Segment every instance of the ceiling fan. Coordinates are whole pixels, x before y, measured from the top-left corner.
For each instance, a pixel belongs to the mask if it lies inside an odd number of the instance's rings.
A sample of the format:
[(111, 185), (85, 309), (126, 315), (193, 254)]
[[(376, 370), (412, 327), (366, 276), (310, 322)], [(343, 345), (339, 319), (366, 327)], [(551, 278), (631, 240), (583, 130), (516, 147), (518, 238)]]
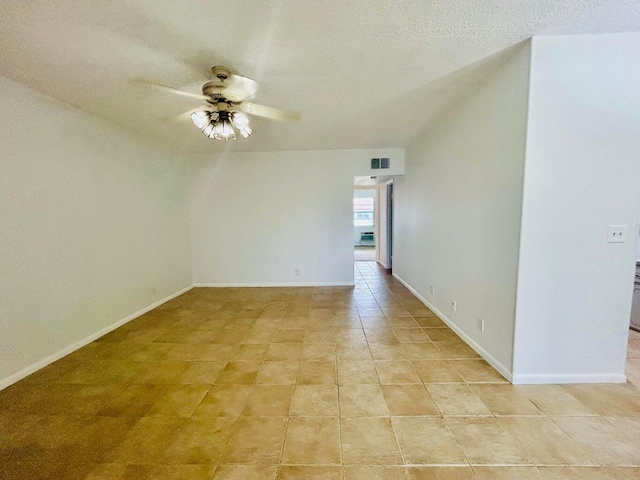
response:
[(252, 79), (231, 73), (229, 68), (222, 66), (213, 66), (212, 71), (215, 79), (207, 82), (202, 87), (202, 95), (186, 92), (162, 85), (151, 83), (148, 84), (154, 88), (206, 102), (206, 105), (195, 111), (190, 110), (190, 116), (193, 122), (207, 137), (219, 140), (232, 140), (237, 138), (236, 130), (245, 140), (253, 131), (249, 124), (249, 119), (246, 114), (282, 121), (297, 121), (300, 117), (299, 112), (286, 111), (246, 101), (254, 96), (258, 89), (258, 84)]

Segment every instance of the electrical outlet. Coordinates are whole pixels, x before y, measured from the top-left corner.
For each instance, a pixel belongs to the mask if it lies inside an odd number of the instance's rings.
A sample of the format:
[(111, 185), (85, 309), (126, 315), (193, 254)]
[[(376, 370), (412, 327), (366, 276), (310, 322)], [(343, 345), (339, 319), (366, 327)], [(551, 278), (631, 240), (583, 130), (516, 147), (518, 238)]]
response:
[(457, 305), (456, 301), (452, 301), (451, 303), (451, 307), (454, 312), (458, 311), (457, 310)]
[(300, 275), (300, 271), (299, 269), (295, 269), (295, 272), (294, 272), (296, 276), (299, 276)]
[(430, 295), (434, 295), (435, 294), (435, 290), (434, 286), (430, 286)]
[(608, 230), (608, 243), (622, 243), (626, 242), (627, 238), (627, 225), (609, 225)]
[(484, 332), (484, 320), (481, 318), (477, 318), (477, 328), (482, 332)]

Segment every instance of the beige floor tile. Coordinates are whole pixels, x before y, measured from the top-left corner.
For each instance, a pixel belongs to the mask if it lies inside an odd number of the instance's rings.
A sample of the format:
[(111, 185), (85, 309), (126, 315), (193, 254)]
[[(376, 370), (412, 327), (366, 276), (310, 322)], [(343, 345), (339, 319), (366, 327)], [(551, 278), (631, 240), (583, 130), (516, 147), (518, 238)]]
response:
[(344, 345), (336, 344), (336, 356), (338, 362), (343, 361), (372, 361), (372, 352), (368, 346), (365, 340), (364, 346), (354, 345)]
[(345, 418), (341, 419), (342, 458), (345, 465), (401, 465), (403, 462), (391, 423), (389, 418), (376, 418), (367, 417), (363, 418)]
[(291, 385), (296, 383), (299, 367), (299, 361), (265, 361), (260, 368), (255, 380), (255, 384)]
[(338, 387), (334, 385), (300, 385), (296, 386), (291, 405), (290, 416), (339, 416), (338, 395)]
[(185, 420), (178, 426), (170, 443), (157, 463), (168, 464), (216, 464), (220, 458), (235, 427), (235, 420), (228, 417), (199, 417)]
[(63, 435), (54, 439), (55, 443), (54, 448), (38, 453), (44, 463), (52, 463), (63, 464), (73, 458), (72, 463), (94, 463), (106, 461), (114, 448), (123, 441), (137, 422), (135, 418), (117, 417), (94, 417), (68, 417), (65, 423)]
[(301, 358), (303, 360), (310, 361), (325, 361), (336, 362), (336, 348), (334, 343), (304, 343)]
[(369, 345), (370, 355), (369, 359), (373, 358), (373, 360), (380, 361), (394, 361), (409, 360), (410, 358), (407, 352), (406, 348), (409, 344), (396, 344), (394, 345), (373, 343)]
[(227, 416), (237, 418), (241, 413), (252, 388), (251, 386), (243, 385), (213, 385), (194, 412), (194, 416)]
[(600, 417), (553, 417), (552, 420), (569, 435), (585, 450), (594, 458), (604, 466), (640, 466), (640, 438), (631, 439), (620, 429)]
[(271, 465), (279, 463), (286, 430), (287, 418), (271, 417), (241, 417), (232, 435), (227, 448), (222, 458), (222, 463), (251, 464)]
[(275, 336), (273, 341), (276, 343), (302, 343), (304, 339), (305, 333), (305, 329), (286, 329), (284, 330), (279, 330)]
[(302, 350), (302, 343), (272, 343), (269, 348), (266, 359), (274, 361), (275, 360), (285, 361), (286, 360), (299, 360), (301, 356)]
[(463, 382), (462, 378), (451, 364), (445, 360), (422, 360), (420, 361), (413, 361), (412, 364), (419, 377), (424, 384), (435, 383), (461, 383)]
[(219, 465), (216, 470), (212, 480), (277, 480), (278, 467), (276, 466), (248, 465)]
[(508, 383), (506, 379), (503, 377), (485, 361), (481, 359), (477, 360), (459, 360), (451, 361), (451, 365), (455, 368), (464, 380), (469, 383)]
[(640, 467), (636, 467), (624, 468), (617, 467), (615, 468), (610, 468), (606, 470), (617, 480), (637, 480), (640, 476)]
[(365, 326), (365, 332), (366, 338), (369, 344), (378, 343), (388, 345), (398, 344), (399, 342), (392, 329), (390, 328), (379, 328), (375, 327), (371, 328)]
[[(106, 401), (103, 406), (97, 413), (106, 416), (131, 416), (138, 417), (147, 414), (154, 405), (164, 395), (167, 390), (168, 386), (164, 385), (134, 385), (127, 386), (123, 391), (114, 394), (112, 398)], [(194, 406), (197, 407), (200, 401)]]
[(472, 384), (471, 388), (489, 408), (494, 415), (542, 415), (542, 413), (532, 402), (515, 387), (511, 385), (493, 384)]
[[(142, 480), (209, 480), (215, 467), (210, 465), (137, 465), (115, 464), (99, 464), (86, 478), (86, 480), (127, 480), (131, 479)], [(71, 478), (83, 478), (81, 477), (68, 477)]]
[(563, 388), (596, 413), (600, 415), (605, 415), (636, 416), (640, 415), (640, 392), (637, 388), (630, 384), (611, 384), (595, 385), (589, 384), (587, 385), (564, 385)]
[(340, 360), (337, 364), (338, 382), (341, 385), (370, 384), (379, 384), (378, 376), (373, 361), (344, 361)]
[(197, 419), (181, 419), (174, 417), (143, 417), (131, 430), (121, 444), (110, 455), (112, 460), (116, 463), (168, 464), (208, 464), (217, 462), (228, 439), (233, 429), (233, 421), (223, 417), (201, 417)]
[(304, 343), (307, 344), (324, 344), (335, 345), (335, 329), (331, 326), (327, 326), (322, 329), (318, 329), (308, 328), (305, 330)]
[(529, 398), (541, 411), (548, 415), (565, 415), (570, 416), (574, 415), (578, 416), (595, 415), (595, 413), (569, 393), (566, 389), (559, 385), (520, 385), (515, 388)]
[(439, 341), (433, 343), (441, 353), (442, 357), (448, 359), (479, 359), (480, 355), (468, 345), (460, 341)]
[(237, 348), (235, 345), (223, 345), (219, 344), (205, 345), (199, 345), (195, 349), (193, 345), (185, 344), (173, 344), (172, 348), (169, 350), (163, 360), (170, 361), (230, 361)]
[(413, 317), (408, 316), (406, 317), (392, 317), (387, 320), (391, 328), (395, 329), (398, 328), (419, 328), (420, 326)]
[(405, 352), (401, 359), (414, 360), (437, 360), (445, 358), (441, 352), (434, 343), (430, 342), (426, 343), (401, 344), (401, 349)]
[(400, 466), (345, 466), (343, 470), (343, 479), (345, 480), (408, 480), (408, 474), (405, 468)]
[(337, 384), (336, 366), (335, 362), (325, 362), (305, 361), (301, 361), (298, 373), (297, 382), (299, 384), (326, 384), (333, 385)]
[(424, 328), (425, 332), (431, 341), (438, 342), (461, 342), (460, 338), (454, 331), (449, 328)]
[(339, 388), (339, 399), (340, 413), (341, 417), (345, 417), (388, 416), (389, 414), (381, 387), (378, 385), (341, 385)]
[(210, 388), (208, 385), (169, 385), (164, 387), (162, 394), (158, 397), (156, 402), (151, 407), (145, 415), (172, 415), (184, 417), (190, 417), (198, 407)]
[(414, 369), (410, 361), (375, 361), (374, 363), (381, 384), (421, 384), (421, 381)]
[(233, 361), (249, 361), (262, 362), (265, 358), (270, 345), (268, 344), (242, 344), (240, 344), (232, 357)]
[(322, 465), (341, 464), (339, 417), (298, 417), (300, 418), (290, 418), (282, 458), (282, 464), (303, 465), (312, 465), (317, 464)]
[(475, 478), (471, 467), (465, 466), (454, 466), (452, 467), (414, 467), (408, 468), (409, 478), (412, 480), (474, 480)]
[(472, 391), (468, 384), (429, 384), (425, 386), (442, 415), (460, 415), (464, 416), (477, 415), (491, 415), (489, 408), (484, 404), (477, 394)]
[(420, 326), (424, 328), (448, 328), (448, 326), (438, 317), (434, 315), (428, 316), (414, 316), (416, 323)]
[(616, 479), (603, 468), (593, 467), (539, 467), (542, 477), (546, 480), (614, 480)]
[(431, 339), (427, 335), (421, 328), (417, 327), (418, 328), (393, 328), (393, 332), (400, 343), (424, 343), (431, 342)]
[(278, 480), (341, 480), (341, 467), (323, 466), (290, 466), (286, 465), (281, 467)]
[(273, 330), (272, 329), (260, 330), (252, 329), (245, 335), (242, 341), (242, 344), (271, 344), (278, 330), (277, 329)]
[(382, 385), (382, 390), (389, 412), (391, 416), (421, 416), (425, 415), (432, 416), (439, 416), (440, 412), (431, 398), (431, 397), (423, 385)]
[(294, 385), (255, 385), (252, 389), (247, 399), (242, 415), (249, 416), (272, 416), (281, 417), (289, 415), (289, 411), (294, 389)]
[(469, 461), (473, 465), (527, 464), (532, 463), (524, 450), (504, 429), (494, 417), (446, 417), (445, 422)]
[[(583, 478), (640, 479), (640, 467), (627, 466), (639, 462), (640, 440), (640, 392), (632, 383), (640, 383), (640, 358), (635, 358), (640, 335), (631, 331), (627, 375), (631, 383), (618, 385), (512, 386), (394, 278), (373, 263), (356, 263), (356, 287), (211, 289), (199, 287), (163, 305), (0, 392), (0, 478), (89, 479), (219, 479), (330, 478), (355, 479), (409, 478), (474, 479), (468, 459), (474, 464), (476, 479)], [(285, 462), (323, 462), (294, 465)]]
[(474, 480), (542, 480), (543, 478), (538, 468), (534, 467), (521, 466), (493, 467), (486, 467), (474, 466), (473, 468), (475, 475)]
[[(498, 421), (507, 431), (525, 450), (533, 462), (537, 465), (569, 465), (600, 466), (597, 462), (577, 441), (573, 439), (547, 417), (499, 417)], [(563, 418), (574, 418), (572, 417), (559, 417)]]
[(613, 416), (607, 416), (609, 417), (604, 417), (607, 421), (624, 434), (627, 438), (629, 442), (640, 445), (640, 416), (633, 417)]
[(392, 417), (393, 426), (406, 464), (468, 464), (464, 454), (444, 422), (442, 418), (432, 417)]
[(640, 358), (640, 339), (636, 338), (629, 338), (628, 342), (627, 357), (628, 358)]
[(640, 388), (640, 358), (629, 358), (627, 361), (626, 376), (627, 374), (627, 381), (634, 385), (636, 388)]
[(219, 375), (226, 365), (227, 361), (213, 362), (206, 362), (194, 361), (192, 362), (187, 362), (187, 366), (185, 370), (183, 370), (178, 380), (179, 383), (184, 384), (211, 385), (215, 382)]
[(233, 361), (228, 363), (220, 373), (216, 380), (216, 384), (230, 384), (249, 385), (253, 384), (262, 365), (262, 362), (239, 362)]

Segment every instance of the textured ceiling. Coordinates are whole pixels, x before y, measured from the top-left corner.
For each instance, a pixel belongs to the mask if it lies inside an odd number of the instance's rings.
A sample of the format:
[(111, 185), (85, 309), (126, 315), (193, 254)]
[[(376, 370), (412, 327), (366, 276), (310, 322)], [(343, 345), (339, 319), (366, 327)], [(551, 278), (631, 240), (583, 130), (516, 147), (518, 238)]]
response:
[[(403, 147), (435, 114), (446, 99), (452, 99), (478, 82), (485, 69), (463, 68), (537, 34), (609, 33), (640, 30), (640, 3), (636, 0), (359, 0), (182, 1), (4, 0), (0, 5), (0, 74), (130, 129), (143, 133), (168, 148), (199, 152), (226, 150), (249, 151)], [(208, 77), (210, 66), (221, 63), (261, 83), (254, 102), (301, 111), (302, 121), (293, 125), (259, 119), (251, 120), (255, 132), (249, 139), (226, 143), (207, 139), (187, 120), (177, 121), (174, 116), (197, 106), (199, 102), (147, 88), (139, 81), (148, 80), (199, 93), (199, 87)]]

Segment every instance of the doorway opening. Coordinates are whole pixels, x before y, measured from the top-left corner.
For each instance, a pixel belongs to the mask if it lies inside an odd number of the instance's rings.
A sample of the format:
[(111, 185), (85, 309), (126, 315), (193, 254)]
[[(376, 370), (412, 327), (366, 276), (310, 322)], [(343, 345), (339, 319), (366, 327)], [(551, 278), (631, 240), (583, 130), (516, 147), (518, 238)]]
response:
[(636, 234), (636, 259), (634, 285), (632, 304), (627, 351), (626, 373), (628, 381), (640, 388), (640, 230)]
[(354, 262), (376, 262), (383, 268), (390, 271), (392, 267), (393, 237), (393, 176), (355, 176), (354, 181), (353, 200)]
[(354, 240), (354, 261), (359, 262), (375, 262), (377, 258), (376, 250), (377, 238), (376, 232), (377, 228), (376, 223), (377, 211), (376, 207), (377, 193), (377, 187), (354, 187), (353, 196), (353, 218)]

